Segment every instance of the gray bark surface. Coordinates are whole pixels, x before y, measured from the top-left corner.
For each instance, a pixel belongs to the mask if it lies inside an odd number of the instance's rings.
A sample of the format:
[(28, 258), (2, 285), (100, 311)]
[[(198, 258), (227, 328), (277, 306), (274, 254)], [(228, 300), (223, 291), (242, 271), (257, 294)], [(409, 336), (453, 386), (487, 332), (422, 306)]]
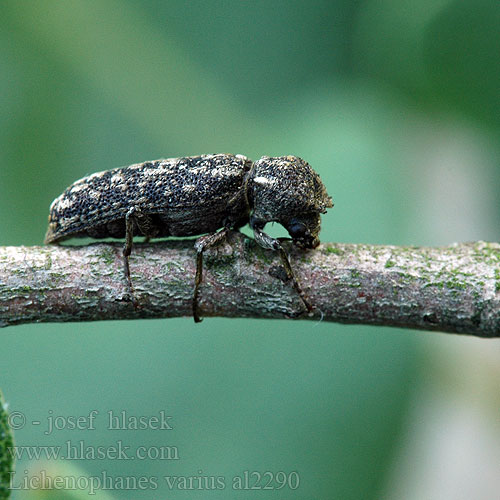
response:
[[(232, 233), (227, 242), (216, 249), (206, 252), (203, 281), (200, 292), (200, 310), (203, 316), (310, 319), (337, 322), (393, 326), (492, 337), (500, 337), (500, 244), (479, 242), (435, 248), (326, 243), (314, 250), (305, 252), (288, 246), (291, 264), (302, 287), (316, 310), (312, 317), (302, 313), (303, 307), (291, 284), (280, 279), (284, 274), (277, 254), (263, 249), (242, 234)], [(192, 315), (192, 296), (196, 261), (193, 240), (172, 240), (134, 245), (130, 263), (132, 279), (139, 306), (134, 308), (123, 272), (122, 243), (96, 243), (86, 246), (0, 247), (0, 326), (39, 322), (64, 322), (140, 318), (166, 318)]]

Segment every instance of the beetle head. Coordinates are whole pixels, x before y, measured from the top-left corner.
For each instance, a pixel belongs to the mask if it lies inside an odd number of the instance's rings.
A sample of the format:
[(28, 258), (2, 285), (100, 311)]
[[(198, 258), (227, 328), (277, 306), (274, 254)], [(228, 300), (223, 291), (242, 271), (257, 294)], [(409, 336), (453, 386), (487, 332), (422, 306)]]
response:
[(303, 214), (282, 222), (282, 225), (286, 228), (290, 235), (294, 244), (301, 248), (308, 249), (316, 248), (320, 244), (319, 235), (321, 224), (320, 214), (314, 213), (312, 214)]
[(251, 173), (249, 196), (252, 201), (254, 217), (266, 222), (276, 221), (282, 224), (288, 231), (294, 243), (298, 246), (304, 248), (314, 248), (319, 245), (319, 236), (321, 219), (320, 215), (333, 206), (332, 199), (328, 194), (318, 174), (312, 169), (308, 163), (298, 157), (288, 156), (284, 157), (263, 157), (255, 163)]

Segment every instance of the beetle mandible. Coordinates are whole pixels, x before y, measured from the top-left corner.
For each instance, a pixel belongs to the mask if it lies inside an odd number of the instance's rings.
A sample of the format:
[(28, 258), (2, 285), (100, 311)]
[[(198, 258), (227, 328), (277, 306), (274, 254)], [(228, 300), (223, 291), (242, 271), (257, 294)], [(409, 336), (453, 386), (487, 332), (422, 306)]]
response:
[(222, 242), (230, 230), (237, 230), (248, 222), (260, 247), (278, 251), (285, 271), (308, 311), (313, 309), (297, 281), (280, 240), (265, 233), (264, 228), (268, 222), (278, 222), (286, 228), (294, 244), (307, 250), (319, 246), (320, 215), (334, 205), (317, 173), (302, 159), (294, 156), (264, 157), (254, 163), (244, 155), (216, 154), (180, 158), (162, 159), (96, 173), (78, 180), (66, 189), (50, 206), (49, 224), (45, 239), (46, 244), (57, 243), (71, 237), (113, 238), (125, 238), (123, 252), (125, 273), (130, 293), (134, 297), (130, 273), (129, 262), (134, 236), (143, 235), (147, 239), (172, 236), (189, 236), (205, 234), (196, 240), (197, 263), (192, 305), (194, 321), (201, 321), (198, 309), (199, 289), (202, 281), (203, 251)]

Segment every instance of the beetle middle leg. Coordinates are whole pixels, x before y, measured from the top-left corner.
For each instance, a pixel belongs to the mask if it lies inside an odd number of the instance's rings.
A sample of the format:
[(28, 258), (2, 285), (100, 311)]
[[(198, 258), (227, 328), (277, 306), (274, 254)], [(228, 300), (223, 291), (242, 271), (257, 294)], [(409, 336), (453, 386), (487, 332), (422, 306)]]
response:
[(138, 210), (139, 209), (132, 208), (127, 213), (125, 217), (125, 223), (126, 227), (125, 236), (125, 244), (123, 249), (125, 277), (127, 281), (129, 292), (135, 307), (138, 307), (138, 302), (135, 296), (134, 290), (131, 279), (129, 260), (133, 245), (133, 236), (137, 228), (148, 240), (156, 235), (157, 231), (151, 218)]
[(217, 245), (226, 237), (230, 230), (229, 227), (225, 227), (218, 232), (212, 233), (198, 238), (195, 243), (195, 248), (197, 252), (195, 283), (192, 301), (193, 317), (195, 322), (201, 322), (202, 320), (198, 313), (198, 304), (199, 288), (202, 282), (203, 266), (203, 252), (208, 249)]
[(296, 278), (291, 266), (286, 252), (279, 240), (270, 236), (263, 231), (263, 225), (257, 221), (253, 220), (250, 224), (254, 232), (254, 236), (256, 241), (261, 247), (278, 251), (281, 261), (287, 276), (291, 281), (294, 288), (308, 312), (310, 313), (314, 309), (308, 300), (304, 292), (300, 286)]

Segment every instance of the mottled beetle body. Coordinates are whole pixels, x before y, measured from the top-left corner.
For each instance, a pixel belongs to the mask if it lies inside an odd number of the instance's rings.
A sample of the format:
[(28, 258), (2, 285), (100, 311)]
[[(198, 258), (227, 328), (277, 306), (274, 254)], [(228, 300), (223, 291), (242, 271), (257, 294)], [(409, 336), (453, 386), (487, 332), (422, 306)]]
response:
[(66, 189), (50, 206), (49, 227), (45, 239), (46, 243), (58, 242), (69, 237), (124, 238), (126, 231), (125, 219), (129, 211), (134, 210), (150, 219), (149, 226), (142, 231), (140, 222), (134, 225), (134, 235), (143, 235), (151, 237), (188, 236), (212, 232), (222, 227), (226, 217), (236, 223), (241, 216), (246, 219), (241, 225), (248, 221), (246, 204), (244, 196), (235, 196), (240, 192), (252, 162), (243, 156), (221, 155), (207, 155), (198, 157), (157, 160), (96, 173), (77, 181)]
[(188, 236), (210, 233), (199, 238), (194, 245), (198, 255), (193, 302), (194, 319), (198, 322), (197, 301), (202, 275), (202, 255), (204, 250), (219, 243), (229, 231), (249, 223), (254, 232), (257, 243), (263, 247), (279, 251), (285, 270), (308, 310), (312, 309), (294, 277), (285, 252), (280, 242), (263, 232), (266, 223), (276, 221), (286, 228), (295, 244), (303, 248), (314, 248), (319, 244), (320, 214), (333, 205), (318, 175), (304, 160), (291, 156), (271, 158), (264, 157), (254, 163), (243, 155), (220, 154), (157, 160), (92, 174), (77, 181), (66, 189), (51, 205), (45, 243), (55, 243), (71, 237), (87, 237), (98, 238), (113, 237), (126, 239), (124, 250), (125, 273), (132, 292), (128, 260), (132, 247), (133, 236), (142, 235), (148, 238), (174, 236)]

